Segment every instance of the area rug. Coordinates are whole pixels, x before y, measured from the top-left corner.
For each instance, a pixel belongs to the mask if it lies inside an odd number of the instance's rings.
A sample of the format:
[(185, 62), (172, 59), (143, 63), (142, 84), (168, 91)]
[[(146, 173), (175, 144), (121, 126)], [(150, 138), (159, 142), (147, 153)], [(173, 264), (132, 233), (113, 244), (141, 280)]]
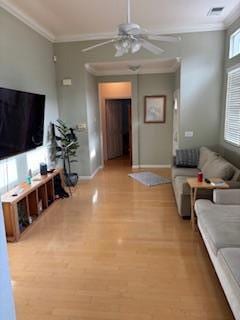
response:
[(164, 177), (158, 175), (151, 172), (136, 172), (138, 173), (133, 173), (129, 174), (129, 177), (131, 177), (141, 183), (147, 186), (153, 186), (158, 185), (171, 183), (171, 179)]

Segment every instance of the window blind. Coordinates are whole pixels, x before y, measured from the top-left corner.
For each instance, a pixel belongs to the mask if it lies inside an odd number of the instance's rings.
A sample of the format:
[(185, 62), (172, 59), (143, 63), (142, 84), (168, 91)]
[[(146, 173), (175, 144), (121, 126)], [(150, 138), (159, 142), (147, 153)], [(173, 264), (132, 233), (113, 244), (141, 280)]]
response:
[(227, 90), (226, 102), (225, 123), (225, 128), (224, 137), (226, 141), (240, 147), (240, 67), (231, 71), (228, 73)]
[(238, 30), (231, 35), (230, 40), (230, 44), (229, 57), (230, 59), (234, 57), (239, 54), (240, 54), (240, 27)]

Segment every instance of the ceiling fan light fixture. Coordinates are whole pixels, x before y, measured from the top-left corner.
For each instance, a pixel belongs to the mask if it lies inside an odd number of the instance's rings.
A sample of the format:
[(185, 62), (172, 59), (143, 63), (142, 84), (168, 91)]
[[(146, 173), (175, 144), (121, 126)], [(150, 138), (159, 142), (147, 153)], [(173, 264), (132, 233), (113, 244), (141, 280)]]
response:
[(115, 48), (117, 51), (115, 56), (117, 56), (118, 57), (128, 53), (131, 48), (132, 48), (132, 44), (131, 40), (127, 38), (122, 38), (124, 39), (121, 39), (114, 44)]
[(117, 51), (122, 49), (122, 47), (120, 41), (120, 40), (116, 42), (115, 41), (114, 46)]
[(133, 72), (137, 72), (141, 67), (141, 65), (130, 65), (129, 64), (128, 69)]
[(130, 48), (131, 48), (131, 44), (129, 39), (123, 39), (122, 42), (122, 46), (126, 51), (127, 49), (127, 53)]
[(132, 54), (136, 53), (140, 50), (142, 46), (140, 41), (138, 40), (133, 40), (131, 44), (131, 50)]
[(115, 54), (115, 57), (120, 57), (124, 55), (124, 52), (121, 50), (117, 50)]
[(127, 1), (128, 7), (127, 23), (120, 24), (118, 27), (118, 34), (110, 40), (105, 41), (86, 48), (81, 51), (86, 52), (91, 50), (97, 48), (107, 45), (111, 43), (113, 44), (116, 50), (115, 57), (120, 57), (126, 54), (131, 53), (133, 54), (138, 52), (142, 48), (153, 54), (158, 55), (163, 54), (164, 50), (160, 48), (150, 41), (150, 40), (173, 43), (178, 42), (182, 38), (154, 33), (150, 33), (146, 30), (137, 24), (131, 22), (131, 15), (130, 0), (124, 0)]

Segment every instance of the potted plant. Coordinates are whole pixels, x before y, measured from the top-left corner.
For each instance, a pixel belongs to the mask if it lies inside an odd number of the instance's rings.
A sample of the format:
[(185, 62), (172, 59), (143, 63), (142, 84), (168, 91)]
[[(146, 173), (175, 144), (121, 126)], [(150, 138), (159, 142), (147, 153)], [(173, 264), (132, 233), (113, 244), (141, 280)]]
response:
[(56, 135), (56, 140), (57, 144), (56, 149), (56, 158), (64, 160), (63, 161), (64, 172), (65, 178), (65, 182), (67, 186), (74, 186), (77, 184), (78, 180), (78, 174), (71, 171), (71, 163), (76, 162), (77, 162), (76, 157), (77, 150), (79, 146), (78, 140), (73, 128), (69, 128), (65, 123), (65, 122), (61, 120), (57, 120), (57, 124), (55, 124), (56, 129), (57, 128), (59, 135)]

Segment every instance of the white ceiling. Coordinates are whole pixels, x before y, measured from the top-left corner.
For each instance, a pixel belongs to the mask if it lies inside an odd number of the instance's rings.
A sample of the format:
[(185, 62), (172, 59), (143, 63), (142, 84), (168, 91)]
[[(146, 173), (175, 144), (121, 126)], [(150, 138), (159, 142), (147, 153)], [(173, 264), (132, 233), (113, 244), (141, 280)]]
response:
[[(46, 37), (53, 41), (69, 41), (105, 38), (111, 36), (116, 30), (117, 25), (126, 21), (127, 0), (24, 0), (0, 0), (0, 5), (6, 9)], [(155, 31), (163, 34), (224, 29), (227, 26), (240, 14), (240, 0), (132, 0), (132, 20), (151, 31)], [(225, 6), (224, 12), (219, 16), (207, 16), (209, 9), (218, 6)]]
[[(98, 76), (103, 75), (118, 75), (135, 74), (166, 73), (170, 73), (175, 72), (180, 65), (180, 58), (174, 59), (147, 59), (143, 60), (125, 61), (114, 62), (94, 63), (89, 63), (85, 65), (86, 69), (91, 73)], [(132, 71), (129, 67), (136, 67), (134, 66), (140, 67), (136, 71)]]

